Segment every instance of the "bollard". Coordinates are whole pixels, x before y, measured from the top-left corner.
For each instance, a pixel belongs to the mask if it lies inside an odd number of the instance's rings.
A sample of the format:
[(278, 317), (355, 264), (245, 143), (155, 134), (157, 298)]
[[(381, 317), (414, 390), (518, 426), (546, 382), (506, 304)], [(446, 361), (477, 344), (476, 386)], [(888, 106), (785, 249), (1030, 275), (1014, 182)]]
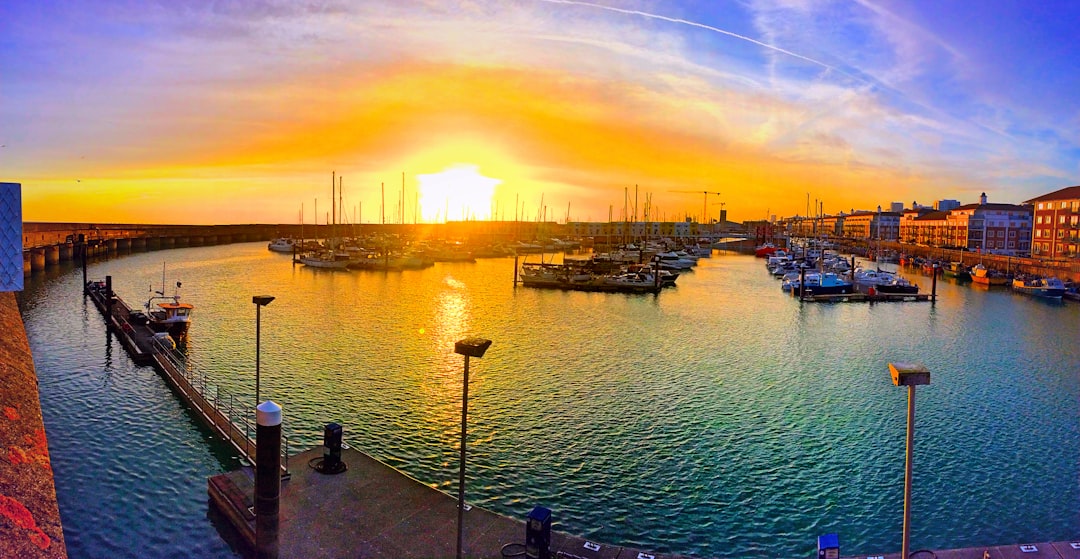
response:
[(279, 550), (279, 525), (280, 465), (282, 407), (269, 400), (259, 405), (256, 410), (256, 458), (254, 511), (256, 518), (255, 543), (257, 559), (277, 559)]
[(932, 284), (931, 303), (936, 302), (936, 291), (938, 271), (939, 269), (937, 264), (933, 264), (932, 269)]

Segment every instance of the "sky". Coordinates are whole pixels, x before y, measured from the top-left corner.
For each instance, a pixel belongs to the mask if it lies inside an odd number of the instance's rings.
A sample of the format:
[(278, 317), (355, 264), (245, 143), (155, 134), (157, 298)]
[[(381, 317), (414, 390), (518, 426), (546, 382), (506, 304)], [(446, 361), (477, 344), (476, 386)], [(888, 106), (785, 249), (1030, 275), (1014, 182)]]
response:
[(518, 0), (79, 2), (0, 0), (0, 182), (21, 182), (24, 221), (211, 224), (327, 222), (341, 199), (338, 221), (371, 223), (484, 219), (570, 221), (718, 219), (722, 208), (733, 221), (870, 209), (896, 202), (930, 204), (939, 199), (1017, 203), (1080, 182), (1080, 47), (1072, 25), (1080, 19), (1080, 3), (1055, 1), (725, 0), (608, 1)]

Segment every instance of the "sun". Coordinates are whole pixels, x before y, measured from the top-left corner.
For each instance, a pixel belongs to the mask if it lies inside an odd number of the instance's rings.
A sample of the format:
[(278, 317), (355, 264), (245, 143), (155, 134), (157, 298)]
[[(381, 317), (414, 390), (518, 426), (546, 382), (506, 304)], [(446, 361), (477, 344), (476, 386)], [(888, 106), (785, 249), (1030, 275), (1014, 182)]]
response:
[(504, 181), (500, 179), (484, 176), (477, 165), (467, 164), (455, 164), (436, 173), (417, 175), (419, 201), (420, 209), (424, 221), (429, 222), (472, 220), (486, 220), (491, 218), (493, 198), (497, 186)]

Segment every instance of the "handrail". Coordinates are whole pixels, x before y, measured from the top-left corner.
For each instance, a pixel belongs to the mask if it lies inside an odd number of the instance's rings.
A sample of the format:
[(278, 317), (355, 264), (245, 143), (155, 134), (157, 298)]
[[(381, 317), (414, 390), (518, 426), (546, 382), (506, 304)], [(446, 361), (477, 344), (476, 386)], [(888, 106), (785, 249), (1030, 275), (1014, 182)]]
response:
[[(192, 397), (190, 402), (219, 433), (252, 465), (256, 464), (255, 440), (253, 428), (254, 407), (237, 403), (233, 395), (208, 382), (207, 376), (193, 369), (181, 353), (166, 345), (159, 339), (154, 339), (155, 354), (163, 359), (162, 367), (169, 369), (178, 374), (190, 390), (201, 402)], [(288, 457), (289, 449), (288, 436), (282, 433), (282, 468), (284, 477), (289, 475)], [(202, 403), (210, 409), (216, 417), (209, 417)], [(225, 397), (229, 398), (227, 408), (223, 405)], [(181, 392), (189, 392), (182, 387)], [(165, 371), (172, 376), (171, 371)]]

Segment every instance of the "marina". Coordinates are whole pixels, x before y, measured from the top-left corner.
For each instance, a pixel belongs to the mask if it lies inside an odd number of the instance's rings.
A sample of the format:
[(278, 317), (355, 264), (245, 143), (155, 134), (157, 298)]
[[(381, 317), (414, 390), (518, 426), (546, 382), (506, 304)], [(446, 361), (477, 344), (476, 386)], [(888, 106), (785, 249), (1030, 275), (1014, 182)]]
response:
[[(977, 291), (944, 280), (935, 305), (800, 305), (750, 256), (717, 252), (660, 297), (511, 288), (513, 258), (487, 259), (388, 274), (327, 274), (293, 265), (287, 255), (268, 252), (264, 242), (168, 252), (170, 273), (185, 278), (185, 298), (199, 308), (186, 350), (193, 370), (212, 373), (206, 383), (236, 394), (253, 394), (254, 318), (250, 293), (272, 293), (279, 298), (263, 310), (263, 390), (287, 411), (286, 427), (293, 449), (317, 447), (326, 421), (342, 423), (349, 445), (437, 490), (452, 487), (461, 362), (448, 348), (466, 334), (489, 334), (495, 345), (474, 372), (475, 407), (470, 404), (469, 503), (518, 521), (538, 503), (553, 509), (557, 531), (649, 552), (707, 557), (811, 555), (817, 535), (839, 532), (845, 555), (898, 550), (899, 489), (894, 478), (903, 468), (903, 399), (888, 380), (885, 361), (921, 359), (939, 375), (921, 399), (913, 541), (920, 548), (943, 549), (1068, 540), (1075, 531), (1077, 441), (1075, 406), (1080, 356), (1062, 336), (1078, 328), (1075, 305), (1052, 306), (1005, 291)], [(23, 295), (28, 337), (34, 346), (65, 528), (73, 554), (127, 556), (123, 549), (149, 549), (154, 556), (188, 556), (168, 542), (199, 540), (199, 557), (232, 557), (206, 516), (206, 478), (242, 467), (235, 451), (214, 442), (192, 422), (152, 368), (148, 377), (107, 351), (112, 342), (97, 314), (71, 322), (72, 293), (82, 292), (76, 269), (31, 284)], [(144, 439), (139, 434), (98, 428), (92, 433), (63, 419), (92, 403), (100, 414), (125, 416), (159, 439), (191, 442), (158, 446), (160, 467), (128, 483), (157, 485), (180, 497), (162, 500), (171, 513), (143, 511), (150, 500), (123, 514), (106, 475), (87, 479), (85, 453), (76, 460), (60, 451), (74, 440), (91, 441), (96, 471), (122, 471)], [(160, 256), (148, 252), (92, 264), (92, 277), (113, 276), (120, 296), (144, 292), (148, 278), (160, 277)], [(119, 533), (130, 513), (141, 519), (121, 549), (91, 533)], [(55, 337), (84, 348), (73, 354), (48, 341)], [(187, 471), (186, 480), (162, 479), (167, 471)], [(985, 329), (996, 315), (1014, 318)], [(999, 348), (991, 361), (981, 348)]]

